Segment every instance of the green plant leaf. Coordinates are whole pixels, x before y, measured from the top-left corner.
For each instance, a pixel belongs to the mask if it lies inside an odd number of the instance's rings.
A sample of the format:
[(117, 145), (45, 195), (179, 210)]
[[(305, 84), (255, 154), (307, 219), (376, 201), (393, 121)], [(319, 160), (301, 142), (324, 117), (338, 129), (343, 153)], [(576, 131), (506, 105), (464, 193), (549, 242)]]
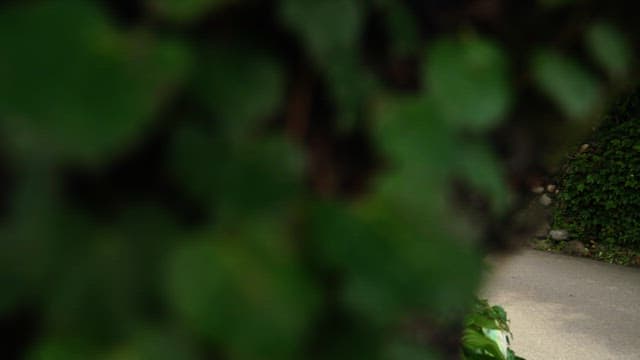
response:
[(202, 56), (199, 67), (196, 85), (199, 97), (206, 107), (221, 119), (222, 130), (233, 140), (245, 139), (251, 134), (259, 129), (260, 122), (274, 113), (282, 103), (284, 94), (284, 81), (283, 70), (279, 62), (267, 54), (255, 50), (218, 48), (208, 52)]
[(187, 192), (191, 199), (203, 205), (206, 209), (218, 211), (218, 217), (246, 218), (267, 212), (275, 214), (290, 208), (293, 199), (302, 193), (301, 179), (304, 168), (304, 159), (300, 150), (290, 142), (280, 137), (273, 137), (233, 146), (228, 142), (196, 126), (185, 126), (175, 133), (171, 148), (170, 161), (173, 176)]
[(426, 59), (424, 76), (426, 85), (436, 104), (448, 121), (457, 126), (477, 130), (486, 130), (496, 125), (506, 113), (511, 103), (511, 96), (508, 75), (507, 61), (500, 47), (491, 41), (480, 38), (468, 38), (460, 40), (448, 38), (437, 40), (429, 47)]
[(506, 322), (507, 320), (506, 312), (505, 311), (502, 307), (498, 305), (494, 305), (493, 307), (492, 305), (492, 309), (497, 315), (499, 320), (503, 321), (501, 322)]
[(157, 329), (145, 329), (136, 333), (129, 342), (115, 348), (116, 350), (104, 356), (104, 360), (154, 359), (165, 360), (183, 359), (184, 360), (194, 360), (198, 358), (189, 343), (176, 334), (168, 331), (164, 331)]
[(457, 264), (471, 272), (480, 268), (480, 261), (475, 253), (456, 244), (448, 235), (437, 230), (437, 226), (428, 221), (423, 232), (413, 226), (388, 202), (375, 209), (360, 209), (354, 213), (334, 206), (319, 207), (314, 213), (312, 225), (314, 252), (320, 256), (324, 263), (330, 264), (331, 268), (346, 272), (343, 301), (351, 309), (379, 325), (384, 325), (409, 309), (426, 309), (447, 313), (465, 306), (472, 293), (462, 289), (463, 283), (473, 288), (479, 277), (462, 276), (462, 272), (452, 271), (448, 265), (454, 259), (465, 260)]
[(327, 0), (323, 1), (305, 0), (281, 0), (280, 16), (283, 22), (299, 35), (304, 44), (308, 46), (311, 53), (318, 61), (330, 61), (330, 56), (338, 52), (355, 48), (355, 44), (360, 35), (363, 20), (360, 2), (353, 0)]
[(316, 66), (321, 68), (328, 83), (338, 113), (336, 117), (338, 130), (345, 132), (353, 128), (360, 116), (364, 101), (375, 87), (374, 79), (360, 63), (356, 44), (361, 34), (362, 16), (362, 3), (356, 0), (327, 0), (323, 1), (305, 0), (280, 0), (280, 18), (285, 25), (296, 33), (307, 50), (312, 56)]
[(632, 52), (631, 47), (623, 33), (622, 33), (611, 24), (604, 22), (598, 22), (591, 25), (586, 34), (586, 44), (593, 57), (607, 72), (611, 78), (618, 79), (628, 74), (631, 69), (632, 57)]
[(188, 325), (211, 340), (224, 345), (228, 350), (242, 357), (257, 357), (269, 359), (294, 358), (301, 345), (300, 341), (307, 331), (315, 303), (314, 292), (304, 271), (286, 251), (281, 231), (269, 226), (265, 228), (255, 223), (245, 225), (237, 235), (204, 234), (198, 239), (181, 243), (176, 250), (168, 268), (168, 289), (173, 308)]
[(497, 344), (482, 333), (469, 329), (465, 329), (462, 339), (463, 348), (467, 356), (472, 359), (475, 359), (474, 355), (478, 355), (481, 360), (483, 355), (490, 355), (492, 359), (506, 360)]
[(459, 145), (457, 149), (458, 158), (456, 162), (456, 167), (455, 171), (462, 176), (462, 179), (477, 189), (483, 194), (487, 195), (491, 202), (492, 210), (498, 213), (507, 209), (510, 202), (510, 195), (498, 160), (496, 156), (489, 147), (482, 144), (468, 141)]
[[(44, 2), (19, 4), (4, 10), (0, 16), (0, 46), (3, 50), (3, 60), (0, 64), (0, 110), (4, 130), (25, 135), (20, 139), (7, 139), (19, 152), (37, 152), (58, 158), (91, 162), (109, 159), (131, 146), (152, 123), (154, 115), (185, 75), (188, 68), (188, 52), (180, 43), (167, 43), (151, 39), (127, 38), (113, 27), (97, 5), (86, 1)], [(46, 54), (46, 61), (42, 60), (42, 54)]]
[(354, 51), (347, 51), (345, 50), (334, 55), (328, 63), (324, 67), (325, 75), (335, 103), (337, 108), (337, 120), (338, 130), (346, 132), (350, 130), (354, 127), (361, 116), (364, 107), (369, 96), (375, 91), (377, 84), (373, 76), (362, 66), (358, 62), (358, 58)]
[(62, 360), (66, 359), (71, 360), (82, 360), (95, 354), (96, 350), (80, 340), (72, 338), (48, 338), (33, 346), (26, 358), (30, 360)]
[[(425, 189), (435, 189), (443, 186), (448, 180), (456, 161), (456, 139), (454, 130), (444, 122), (439, 114), (432, 98), (402, 98), (400, 99), (389, 99), (380, 107), (375, 132), (376, 138), (385, 154), (394, 166), (395, 171), (381, 176), (377, 183), (378, 195), (403, 207), (408, 217), (412, 214), (430, 214), (436, 216), (444, 210), (446, 202), (442, 193)], [(426, 191), (416, 192), (415, 188), (422, 188)]]
[(433, 98), (408, 98), (387, 99), (379, 108), (375, 131), (376, 138), (386, 155), (400, 167), (422, 167), (429, 168), (433, 175), (444, 175), (445, 169), (451, 166), (455, 157), (455, 132), (446, 124), (438, 110)]
[(561, 54), (550, 50), (542, 50), (535, 54), (532, 64), (533, 77), (540, 89), (553, 100), (566, 115), (575, 119), (586, 118), (600, 101), (600, 91), (598, 82), (593, 76), (576, 61)]

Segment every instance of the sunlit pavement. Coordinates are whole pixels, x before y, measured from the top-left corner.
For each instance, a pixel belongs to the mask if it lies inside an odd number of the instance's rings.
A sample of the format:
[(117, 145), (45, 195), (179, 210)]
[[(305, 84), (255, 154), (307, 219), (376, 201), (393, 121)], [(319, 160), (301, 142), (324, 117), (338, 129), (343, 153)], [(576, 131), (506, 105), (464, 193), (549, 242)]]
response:
[(640, 359), (640, 269), (613, 265), (582, 258), (578, 258), (532, 250), (524, 251), (502, 259), (492, 260), (494, 267), (486, 285), (480, 295), (489, 299), (489, 303), (503, 305), (511, 321), (510, 325), (514, 336), (512, 347), (517, 354), (529, 360), (573, 360)]

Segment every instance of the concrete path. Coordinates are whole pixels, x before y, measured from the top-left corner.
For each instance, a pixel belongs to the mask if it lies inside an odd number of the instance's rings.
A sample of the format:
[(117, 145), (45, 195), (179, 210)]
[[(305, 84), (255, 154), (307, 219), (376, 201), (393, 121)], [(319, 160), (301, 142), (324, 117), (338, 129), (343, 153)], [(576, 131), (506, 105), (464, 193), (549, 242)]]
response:
[(514, 336), (512, 347), (517, 354), (529, 360), (640, 360), (640, 269), (612, 265), (582, 258), (578, 258), (532, 250), (525, 250), (520, 253), (503, 259), (493, 259), (494, 268), (483, 291), (479, 295), (489, 299), (490, 304), (498, 304), (504, 307), (511, 321), (510, 326)]

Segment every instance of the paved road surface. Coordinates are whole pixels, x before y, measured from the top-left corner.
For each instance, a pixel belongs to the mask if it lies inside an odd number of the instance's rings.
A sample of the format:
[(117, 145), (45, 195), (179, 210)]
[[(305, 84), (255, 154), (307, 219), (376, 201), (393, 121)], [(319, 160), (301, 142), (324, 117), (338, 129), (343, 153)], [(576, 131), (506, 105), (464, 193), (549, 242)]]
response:
[(532, 250), (525, 250), (520, 253), (504, 259), (493, 259), (494, 270), (480, 296), (488, 298), (490, 303), (503, 305), (511, 321), (511, 329), (515, 337), (511, 345), (517, 354), (529, 360), (640, 360), (640, 269), (612, 265), (582, 258), (578, 258)]

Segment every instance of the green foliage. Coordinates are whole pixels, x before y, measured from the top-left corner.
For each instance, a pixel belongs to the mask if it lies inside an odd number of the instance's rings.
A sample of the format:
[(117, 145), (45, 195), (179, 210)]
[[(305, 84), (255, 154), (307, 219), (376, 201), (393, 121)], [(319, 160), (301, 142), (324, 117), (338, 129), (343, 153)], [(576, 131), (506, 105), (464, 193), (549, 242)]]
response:
[(594, 58), (608, 73), (611, 78), (618, 79), (629, 74), (631, 69), (632, 61), (630, 45), (625, 35), (609, 23), (594, 23), (586, 34), (586, 39), (587, 45)]
[(299, 351), (300, 339), (305, 336), (317, 302), (314, 289), (310, 285), (310, 280), (294, 255), (283, 251), (281, 242), (285, 239), (273, 225), (252, 224), (242, 233), (232, 235), (204, 234), (193, 240), (188, 240), (175, 251), (169, 264), (169, 298), (184, 321), (213, 342), (224, 344), (239, 358), (290, 358)]
[[(471, 306), (481, 279), (483, 250), (493, 244), (483, 236), (496, 219), (507, 216), (512, 205), (505, 163), (491, 141), (515, 110), (528, 109), (521, 96), (520, 71), (533, 71), (533, 81), (572, 118), (586, 117), (600, 94), (598, 80), (578, 62), (545, 51), (529, 65), (514, 55), (505, 35), (478, 33), (459, 23), (440, 27), (435, 3), (344, 0), (285, 0), (269, 1), (195, 0), (68, 1), (44, 0), (0, 4), (0, 205), (0, 325), (16, 328), (18, 356), (39, 359), (103, 358), (108, 359), (385, 359), (440, 358), (459, 351), (459, 343), (441, 344), (438, 339), (458, 339), (459, 321)], [(465, 336), (470, 356), (498, 354), (481, 330), (507, 321), (498, 308), (478, 308), (483, 317), (473, 316)], [(626, 63), (604, 60), (607, 51), (623, 54), (625, 46), (611, 29), (596, 28), (590, 37), (595, 57), (608, 72), (622, 74), (628, 70)], [(425, 341), (417, 341), (408, 325), (426, 318)], [(483, 214), (477, 219), (466, 213), (465, 196), (475, 199)], [(637, 149), (637, 144), (623, 144), (620, 149)], [(477, 13), (461, 7), (461, 14)]]
[[(208, 51), (201, 56), (197, 78), (197, 94), (202, 98), (202, 103), (210, 109), (212, 113), (226, 120), (221, 125), (226, 127), (222, 131), (228, 132), (228, 136), (233, 139), (240, 139), (246, 137), (248, 131), (256, 128), (256, 121), (263, 119), (274, 113), (281, 105), (284, 92), (284, 72), (279, 62), (271, 56), (252, 49), (239, 49), (221, 48)], [(253, 100), (247, 102), (247, 97)]]
[(320, 2), (311, 0), (283, 0), (281, 6), (281, 16), (284, 22), (302, 38), (309, 51), (315, 59), (322, 63), (331, 62), (329, 57), (335, 56), (342, 51), (354, 49), (361, 33), (362, 19), (362, 12), (360, 8), (360, 2), (355, 0), (329, 0)]
[(531, 245), (535, 248), (539, 250), (549, 251), (553, 252), (584, 256), (597, 260), (613, 264), (636, 267), (640, 265), (640, 250), (635, 249), (610, 243), (600, 242), (592, 240), (585, 244), (586, 252), (578, 254), (574, 251), (569, 250), (570, 245), (565, 241), (553, 241), (550, 239), (533, 241)]
[(125, 34), (113, 27), (99, 9), (83, 1), (60, 2), (48, 2), (41, 5), (21, 4), (0, 14), (0, 45), (3, 49), (0, 89), (0, 111), (4, 114), (2, 124), (6, 132), (20, 134), (20, 138), (9, 138), (18, 151), (44, 152), (57, 158), (91, 161), (125, 150), (142, 135), (165, 99), (184, 76), (188, 61), (187, 47), (179, 43), (146, 37), (142, 34)]
[(541, 90), (554, 100), (558, 107), (571, 118), (583, 118), (589, 115), (595, 109), (601, 97), (598, 83), (595, 77), (574, 60), (555, 51), (547, 50), (542, 50), (537, 53), (533, 59), (533, 74), (534, 78)]
[(282, 0), (280, 6), (280, 16), (283, 22), (288, 28), (292, 29), (303, 42), (307, 53), (311, 55), (313, 63), (324, 73), (333, 99), (340, 112), (337, 119), (339, 128), (344, 131), (352, 129), (357, 121), (359, 114), (363, 111), (362, 107), (376, 87), (375, 79), (362, 67), (357, 54), (358, 43), (362, 34), (363, 20), (363, 3), (356, 0), (329, 0), (325, 1), (303, 0)]
[(484, 300), (476, 299), (473, 309), (467, 317), (465, 321), (465, 327), (462, 340), (462, 347), (463, 351), (462, 358), (472, 360), (479, 359), (524, 360), (523, 358), (516, 356), (514, 352), (509, 348), (510, 340), (513, 336), (509, 329), (507, 315), (503, 308), (497, 305), (491, 306)]
[(635, 94), (617, 104), (612, 114), (605, 119), (601, 128), (595, 131), (588, 149), (572, 156), (568, 161), (560, 185), (559, 201), (555, 211), (556, 227), (567, 227), (572, 236), (585, 241), (591, 239), (599, 243), (629, 247), (635, 249), (640, 249), (640, 222), (636, 215), (640, 206), (640, 184), (638, 170), (640, 166), (640, 152), (637, 147), (640, 142), (640, 119), (637, 112), (638, 98)]
[(499, 47), (485, 39), (470, 38), (461, 40), (443, 39), (431, 45), (427, 53), (426, 74), (426, 81), (437, 105), (448, 120), (459, 126), (475, 130), (482, 130), (490, 128), (501, 120), (510, 104), (510, 91), (508, 77), (508, 64)]

